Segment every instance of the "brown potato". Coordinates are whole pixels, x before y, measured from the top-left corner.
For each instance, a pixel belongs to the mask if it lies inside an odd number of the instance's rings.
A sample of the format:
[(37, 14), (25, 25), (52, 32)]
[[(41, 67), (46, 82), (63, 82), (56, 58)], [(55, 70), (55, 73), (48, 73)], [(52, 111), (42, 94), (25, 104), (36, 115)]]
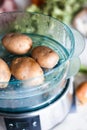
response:
[(18, 55), (23, 54), (24, 54), (28, 52), (30, 49), (32, 45), (32, 39), (29, 37), (23, 34), (15, 33), (10, 33), (6, 35), (2, 38), (2, 43), (5, 48), (10, 52), (16, 54), (20, 54)]
[(11, 76), (11, 73), (9, 68), (6, 62), (0, 58), (0, 88), (4, 88), (7, 87), (9, 81)]
[(33, 49), (31, 54), (34, 59), (38, 62), (41, 67), (46, 68), (52, 68), (58, 63), (59, 59), (59, 58), (58, 54), (51, 49), (51, 48), (44, 46), (38, 46)]
[[(28, 78), (29, 82), (27, 82), (27, 85), (32, 85), (32, 86), (41, 84), (42, 83), (43, 83), (44, 78), (43, 71), (37, 62), (33, 59), (29, 57), (19, 57), (21, 58), (17, 58), (12, 61), (11, 68), (11, 72), (14, 77), (19, 80), (27, 80)], [(33, 78), (35, 79), (32, 79)]]
[(76, 95), (79, 101), (83, 104), (87, 103), (87, 82), (83, 82), (77, 87), (76, 91)]

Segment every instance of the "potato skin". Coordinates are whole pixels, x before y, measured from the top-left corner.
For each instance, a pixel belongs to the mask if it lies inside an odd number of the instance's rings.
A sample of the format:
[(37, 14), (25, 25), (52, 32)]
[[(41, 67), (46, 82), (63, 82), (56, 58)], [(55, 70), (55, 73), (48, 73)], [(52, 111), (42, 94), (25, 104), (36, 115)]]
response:
[(10, 52), (14, 54), (19, 54), (19, 55), (27, 53), (30, 49), (32, 45), (32, 39), (27, 36), (23, 34), (17, 33), (10, 33), (6, 35), (2, 38), (2, 43), (5, 48)]
[(9, 68), (7, 64), (4, 60), (0, 58), (0, 82), (7, 82), (5, 83), (0, 83), (0, 88), (6, 88), (10, 79), (11, 75), (10, 69)]
[(76, 91), (76, 95), (79, 101), (83, 104), (87, 103), (87, 82), (83, 82), (77, 87)]
[(51, 49), (51, 48), (44, 46), (38, 46), (33, 49), (31, 54), (34, 59), (38, 62), (41, 67), (50, 69), (51, 68), (52, 68), (58, 63), (59, 59), (59, 58), (58, 54)]
[[(42, 83), (43, 83), (44, 77), (42, 68), (41, 68), (37, 62), (33, 59), (29, 57), (21, 57), (17, 58), (12, 61), (11, 68), (11, 72), (14, 77), (19, 80), (28, 80), (31, 82), (27, 82), (28, 84), (26, 85), (33, 85), (31, 86), (36, 85), (38, 85)], [(34, 79), (32, 81), (31, 80), (33, 77)], [(37, 78), (38, 77), (40, 78)]]

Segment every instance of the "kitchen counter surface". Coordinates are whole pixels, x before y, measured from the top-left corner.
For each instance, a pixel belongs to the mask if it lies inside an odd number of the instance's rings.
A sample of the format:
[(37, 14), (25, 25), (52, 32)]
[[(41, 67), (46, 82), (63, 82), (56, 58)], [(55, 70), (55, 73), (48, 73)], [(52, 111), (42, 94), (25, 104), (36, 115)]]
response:
[(83, 105), (85, 106), (79, 106), (79, 109), (77, 106), (77, 109), (75, 113), (70, 113), (62, 123), (56, 127), (54, 127), (56, 128), (52, 130), (87, 130), (87, 105)]

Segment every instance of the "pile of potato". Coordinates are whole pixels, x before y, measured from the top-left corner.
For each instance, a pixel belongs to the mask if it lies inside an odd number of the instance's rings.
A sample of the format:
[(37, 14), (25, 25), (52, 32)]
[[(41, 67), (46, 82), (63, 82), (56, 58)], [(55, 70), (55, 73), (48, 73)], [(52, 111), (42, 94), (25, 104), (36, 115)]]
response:
[[(33, 86), (42, 84), (44, 80), (44, 75), (43, 68), (51, 68), (51, 69), (57, 64), (59, 60), (59, 56), (58, 55), (55, 51), (48, 47), (44, 46), (38, 46), (34, 48), (32, 48), (33, 44), (33, 42), (31, 38), (30, 37), (23, 34), (17, 33), (8, 33), (10, 34), (6, 34), (2, 39), (2, 44), (7, 51), (15, 55), (20, 55), (19, 57), (13, 59), (10, 66), (1, 58), (0, 59), (0, 88), (6, 88), (10, 80), (12, 74), (17, 80), (22, 80), (33, 79), (30, 85)], [(22, 56), (20, 56), (28, 53), (30, 50), (31, 52), (31, 57), (27, 56)], [(2, 82), (6, 82), (5, 84)]]

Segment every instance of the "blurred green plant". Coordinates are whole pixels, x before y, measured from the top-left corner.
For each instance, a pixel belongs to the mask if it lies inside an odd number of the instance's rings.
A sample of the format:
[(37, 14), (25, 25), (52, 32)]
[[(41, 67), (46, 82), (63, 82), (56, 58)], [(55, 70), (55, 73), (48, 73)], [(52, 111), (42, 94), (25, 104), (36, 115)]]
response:
[(27, 8), (27, 11), (36, 12), (42, 13), (53, 17), (56, 18), (57, 18), (65, 23), (70, 24), (72, 20), (76, 13), (80, 10), (87, 4), (87, 0), (45, 0), (44, 4), (40, 6), (39, 7), (34, 4), (33, 4)]

